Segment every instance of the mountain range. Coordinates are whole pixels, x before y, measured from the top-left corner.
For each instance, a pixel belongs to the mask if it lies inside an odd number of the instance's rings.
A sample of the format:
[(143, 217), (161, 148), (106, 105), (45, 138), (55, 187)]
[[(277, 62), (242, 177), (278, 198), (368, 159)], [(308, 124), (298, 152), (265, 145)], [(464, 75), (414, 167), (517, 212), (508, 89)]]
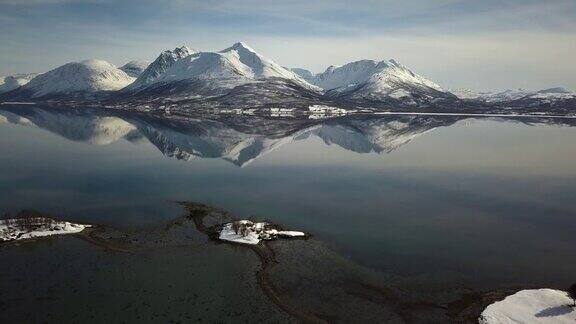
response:
[(0, 87), (0, 101), (30, 101), (87, 102), (125, 108), (144, 105), (156, 107), (177, 104), (190, 109), (206, 107), (267, 107), (286, 106), (306, 108), (315, 104), (327, 104), (346, 107), (360, 106), (381, 109), (400, 108), (429, 108), (466, 107), (483, 108), (511, 106), (573, 106), (576, 102), (576, 95), (560, 88), (532, 92), (521, 90), (496, 93), (478, 93), (466, 89), (446, 90), (393, 59), (384, 61), (362, 60), (349, 63), (342, 66), (330, 66), (323, 73), (315, 74), (302, 68), (285, 68), (260, 54), (245, 43), (239, 42), (221, 51), (215, 52), (202, 52), (184, 46), (162, 52), (152, 63), (132, 61), (119, 68), (103, 60), (91, 60), (69, 63), (39, 75), (6, 77)]

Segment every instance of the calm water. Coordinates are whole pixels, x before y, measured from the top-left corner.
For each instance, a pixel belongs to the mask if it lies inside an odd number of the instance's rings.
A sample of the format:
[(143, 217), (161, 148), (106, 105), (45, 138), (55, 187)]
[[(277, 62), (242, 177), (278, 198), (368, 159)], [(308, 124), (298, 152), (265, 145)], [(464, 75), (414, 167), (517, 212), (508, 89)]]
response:
[(101, 223), (124, 228), (140, 228), (155, 225), (182, 213), (170, 200), (191, 200), (213, 204), (240, 215), (264, 218), (311, 233), (354, 261), (386, 274), (428, 282), (479, 287), (524, 283), (564, 285), (574, 280), (576, 235), (576, 128), (571, 127), (572, 120), (505, 120), (444, 118), (427, 116), (366, 117), (327, 121), (217, 117), (183, 120), (28, 107), (13, 107), (0, 110), (0, 213), (14, 213), (22, 209), (34, 209), (87, 222)]

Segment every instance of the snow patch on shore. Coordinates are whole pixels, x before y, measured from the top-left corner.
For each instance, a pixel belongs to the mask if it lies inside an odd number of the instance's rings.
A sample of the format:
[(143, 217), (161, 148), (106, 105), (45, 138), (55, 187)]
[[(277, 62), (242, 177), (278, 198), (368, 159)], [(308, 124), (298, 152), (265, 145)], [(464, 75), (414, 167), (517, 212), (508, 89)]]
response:
[(514, 323), (576, 323), (576, 308), (572, 307), (573, 303), (572, 299), (568, 297), (567, 293), (563, 291), (550, 289), (535, 289), (533, 290), (523, 290), (507, 297), (503, 300), (489, 305), (482, 313), (479, 319), (479, 324)]
[(274, 240), (278, 238), (285, 238), (304, 237), (307, 235), (303, 232), (297, 231), (284, 231), (276, 229), (273, 225), (265, 222), (254, 222), (247, 220), (241, 220), (224, 224), (218, 238), (221, 240), (244, 244), (250, 244), (255, 245), (259, 243), (263, 240)]
[(56, 221), (48, 218), (36, 217), (35, 218), (9, 219), (0, 220), (0, 242), (4, 242), (29, 239), (56, 235), (73, 234), (78, 233), (91, 226), (91, 225), (76, 224), (64, 221)]
[(344, 115), (350, 112), (348, 110), (336, 107), (324, 105), (312, 105), (308, 107), (309, 113), (314, 114), (329, 114)]

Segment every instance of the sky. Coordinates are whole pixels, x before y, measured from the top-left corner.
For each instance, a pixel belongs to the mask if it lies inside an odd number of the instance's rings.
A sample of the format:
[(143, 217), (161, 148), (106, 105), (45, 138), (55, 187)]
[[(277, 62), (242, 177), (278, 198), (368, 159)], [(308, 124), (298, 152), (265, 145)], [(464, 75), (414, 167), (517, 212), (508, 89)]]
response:
[(500, 90), (510, 88), (540, 89), (561, 86), (576, 91), (576, 0), (408, 0), (402, 1), (380, 0), (286, 0), (282, 1), (266, 0), (116, 0), (0, 0), (0, 75), (30, 72), (45, 72), (66, 63), (91, 58), (103, 59), (119, 66), (131, 60), (152, 60), (164, 50), (186, 45), (201, 51), (221, 50), (238, 41), (244, 41), (259, 52), (284, 66), (306, 68), (314, 72), (320, 72), (330, 65), (342, 65), (353, 60), (368, 59), (380, 60), (393, 58), (420, 74), (447, 88), (468, 88), (476, 90)]

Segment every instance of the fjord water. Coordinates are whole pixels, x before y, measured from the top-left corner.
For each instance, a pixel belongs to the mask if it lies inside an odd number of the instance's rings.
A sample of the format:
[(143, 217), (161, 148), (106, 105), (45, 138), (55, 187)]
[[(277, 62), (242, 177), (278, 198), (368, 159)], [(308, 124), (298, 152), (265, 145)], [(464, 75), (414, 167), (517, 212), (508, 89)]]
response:
[(103, 224), (129, 229), (144, 228), (160, 224), (183, 213), (172, 201), (197, 201), (221, 207), (239, 216), (267, 219), (290, 228), (310, 233), (353, 261), (393, 277), (405, 278), (415, 284), (429, 286), (491, 288), (515, 284), (562, 286), (573, 281), (576, 263), (571, 262), (576, 244), (575, 200), (576, 196), (576, 128), (571, 127), (572, 120), (529, 119), (505, 120), (446, 117), (393, 116), (321, 121), (258, 120), (211, 117), (181, 121), (154, 119), (141, 116), (99, 115), (92, 112), (18, 107), (0, 112), (0, 212), (15, 213), (23, 209), (32, 209), (84, 222)]

